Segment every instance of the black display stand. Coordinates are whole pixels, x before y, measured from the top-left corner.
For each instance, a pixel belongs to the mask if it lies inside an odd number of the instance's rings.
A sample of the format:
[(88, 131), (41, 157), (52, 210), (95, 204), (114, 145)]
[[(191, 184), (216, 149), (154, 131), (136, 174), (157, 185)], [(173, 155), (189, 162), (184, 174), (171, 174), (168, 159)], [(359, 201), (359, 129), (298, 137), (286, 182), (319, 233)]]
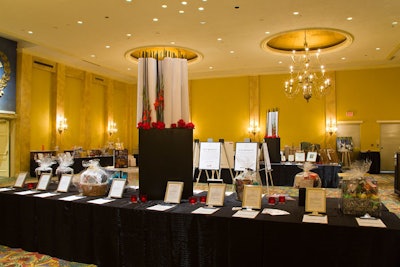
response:
[(267, 143), (270, 160), (271, 163), (279, 163), (281, 162), (280, 147), (280, 138), (264, 138), (265, 142)]
[(140, 194), (146, 194), (149, 200), (163, 200), (168, 181), (180, 181), (184, 182), (184, 187), (182, 195), (183, 200), (193, 195), (193, 183), (192, 179), (193, 171), (193, 129), (173, 128), (170, 129), (139, 129), (139, 153), (140, 157), (139, 170), (139, 186)]

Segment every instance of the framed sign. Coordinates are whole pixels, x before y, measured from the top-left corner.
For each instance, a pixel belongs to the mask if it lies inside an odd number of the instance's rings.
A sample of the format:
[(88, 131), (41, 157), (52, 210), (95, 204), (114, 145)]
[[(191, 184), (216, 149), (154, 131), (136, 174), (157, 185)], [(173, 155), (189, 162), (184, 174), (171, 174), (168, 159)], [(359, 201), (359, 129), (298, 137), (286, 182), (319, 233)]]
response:
[(307, 212), (311, 212), (313, 216), (314, 215), (318, 215), (320, 213), (326, 213), (326, 190), (323, 188), (306, 188), (306, 196), (305, 211)]
[(295, 161), (298, 162), (304, 162), (306, 158), (305, 157), (305, 153), (303, 152), (295, 152)]
[(220, 168), (221, 145), (221, 143), (219, 142), (201, 142), (200, 145), (199, 166), (199, 170), (219, 170)]
[(244, 188), (243, 196), (242, 207), (248, 209), (261, 209), (262, 191), (262, 186), (249, 185), (245, 185)]
[(16, 183), (15, 181), (14, 187), (18, 188), (22, 188), (24, 186), (28, 173), (26, 172), (21, 172), (23, 173), (19, 173), (19, 175), (17, 176)]
[(240, 143), (236, 143), (235, 160), (235, 166), (234, 170), (237, 171), (245, 171), (246, 169), (250, 169), (254, 171), (258, 170), (257, 166), (258, 162), (258, 143), (254, 142), (252, 143), (242, 142), (238, 142)]
[(51, 173), (42, 173), (40, 177), (37, 185), (36, 190), (47, 190), (47, 188), (51, 180)]
[(173, 203), (178, 204), (181, 202), (181, 198), (184, 184), (183, 182), (175, 181), (168, 181), (164, 199), (165, 204), (166, 203)]
[(307, 155), (306, 161), (309, 162), (316, 162), (317, 156), (317, 152), (308, 152)]
[(126, 184), (126, 179), (114, 178), (112, 181), (111, 187), (110, 190), (108, 197), (111, 198), (121, 198)]
[(207, 196), (206, 204), (209, 206), (223, 206), (224, 202), (226, 188), (226, 184), (216, 184), (210, 183), (209, 186)]
[(71, 174), (62, 174), (57, 188), (57, 192), (68, 192), (69, 187), (71, 183), (73, 175)]

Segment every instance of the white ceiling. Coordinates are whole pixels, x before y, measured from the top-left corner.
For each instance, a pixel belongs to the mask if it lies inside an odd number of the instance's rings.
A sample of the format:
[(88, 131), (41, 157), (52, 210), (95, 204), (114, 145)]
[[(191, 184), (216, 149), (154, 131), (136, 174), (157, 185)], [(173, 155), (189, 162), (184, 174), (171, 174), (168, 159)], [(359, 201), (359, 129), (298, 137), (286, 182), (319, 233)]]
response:
[[(125, 58), (125, 53), (133, 48), (145, 46), (164, 45), (182, 46), (199, 52), (203, 57), (201, 61), (189, 65), (189, 79), (234, 76), (287, 73), (290, 62), (289, 56), (267, 52), (261, 48), (262, 41), (279, 33), (297, 29), (321, 27), (343, 30), (351, 34), (354, 39), (351, 45), (342, 49), (322, 55), (322, 60), (328, 71), (336, 70), (390, 67), (400, 66), (400, 24), (400, 0), (281, 0), (277, 1), (259, 0), (186, 0), (188, 5), (183, 5), (179, 0), (95, 0), (1, 0), (0, 27), (0, 36), (17, 41), (20, 49), (26, 52), (114, 78), (130, 82), (136, 82), (137, 65)], [(158, 18), (159, 22), (154, 22), (152, 18)], [(204, 11), (199, 11), (198, 7), (203, 7)], [(300, 15), (292, 15), (296, 10)], [(84, 24), (77, 24), (78, 19)], [(185, 11), (180, 15), (179, 10)], [(346, 19), (352, 17), (351, 21)]]

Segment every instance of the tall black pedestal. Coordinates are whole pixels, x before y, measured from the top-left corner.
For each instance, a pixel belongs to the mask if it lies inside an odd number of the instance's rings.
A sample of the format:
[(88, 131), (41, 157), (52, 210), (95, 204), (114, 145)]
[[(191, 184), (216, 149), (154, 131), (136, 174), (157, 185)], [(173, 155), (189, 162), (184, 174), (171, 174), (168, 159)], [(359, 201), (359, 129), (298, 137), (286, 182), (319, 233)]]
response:
[(193, 195), (193, 183), (192, 179), (193, 163), (193, 129), (187, 129), (175, 128), (158, 130), (160, 129), (139, 130), (139, 154), (140, 158), (139, 167), (139, 189), (141, 194), (147, 194), (149, 200), (160, 200), (164, 199), (165, 192), (168, 181), (180, 181), (184, 182), (184, 186), (182, 198), (186, 199)]
[(265, 142), (267, 143), (270, 160), (271, 163), (279, 163), (281, 162), (280, 147), (280, 138), (264, 138)]

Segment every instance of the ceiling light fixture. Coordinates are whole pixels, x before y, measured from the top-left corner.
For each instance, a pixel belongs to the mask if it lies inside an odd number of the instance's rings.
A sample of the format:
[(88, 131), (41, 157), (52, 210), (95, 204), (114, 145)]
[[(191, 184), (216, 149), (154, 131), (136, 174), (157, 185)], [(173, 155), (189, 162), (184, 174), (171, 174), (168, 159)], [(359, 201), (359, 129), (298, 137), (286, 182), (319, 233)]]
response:
[(284, 82), (284, 93), (290, 98), (296, 97), (300, 90), (308, 103), (313, 95), (323, 96), (327, 94), (331, 84), (331, 80), (327, 77), (325, 75), (326, 70), (324, 65), (320, 63), (320, 49), (318, 49), (316, 53), (311, 53), (308, 46), (307, 39), (307, 35), (305, 30), (304, 35), (304, 49), (299, 57), (296, 55), (296, 51), (294, 49), (291, 57), (292, 61), (292, 65), (290, 65), (290, 78)]
[(337, 29), (315, 28), (309, 29), (301, 29), (277, 34), (265, 40), (261, 43), (262, 48), (267, 51), (283, 54), (290, 54), (291, 63), (289, 77), (284, 83), (284, 91), (287, 97), (293, 98), (302, 92), (303, 97), (308, 101), (313, 97), (322, 97), (328, 93), (332, 82), (326, 74), (325, 66), (320, 61), (321, 52), (330, 52), (346, 47), (352, 43), (353, 37), (348, 33)]
[(130, 50), (126, 52), (125, 56), (127, 59), (136, 63), (138, 62), (139, 58), (156, 58), (162, 61), (165, 57), (174, 58), (182, 58), (187, 59), (187, 63), (193, 63), (198, 61), (202, 59), (202, 55), (199, 53), (190, 49), (176, 46), (148, 46), (146, 47), (141, 47)]

